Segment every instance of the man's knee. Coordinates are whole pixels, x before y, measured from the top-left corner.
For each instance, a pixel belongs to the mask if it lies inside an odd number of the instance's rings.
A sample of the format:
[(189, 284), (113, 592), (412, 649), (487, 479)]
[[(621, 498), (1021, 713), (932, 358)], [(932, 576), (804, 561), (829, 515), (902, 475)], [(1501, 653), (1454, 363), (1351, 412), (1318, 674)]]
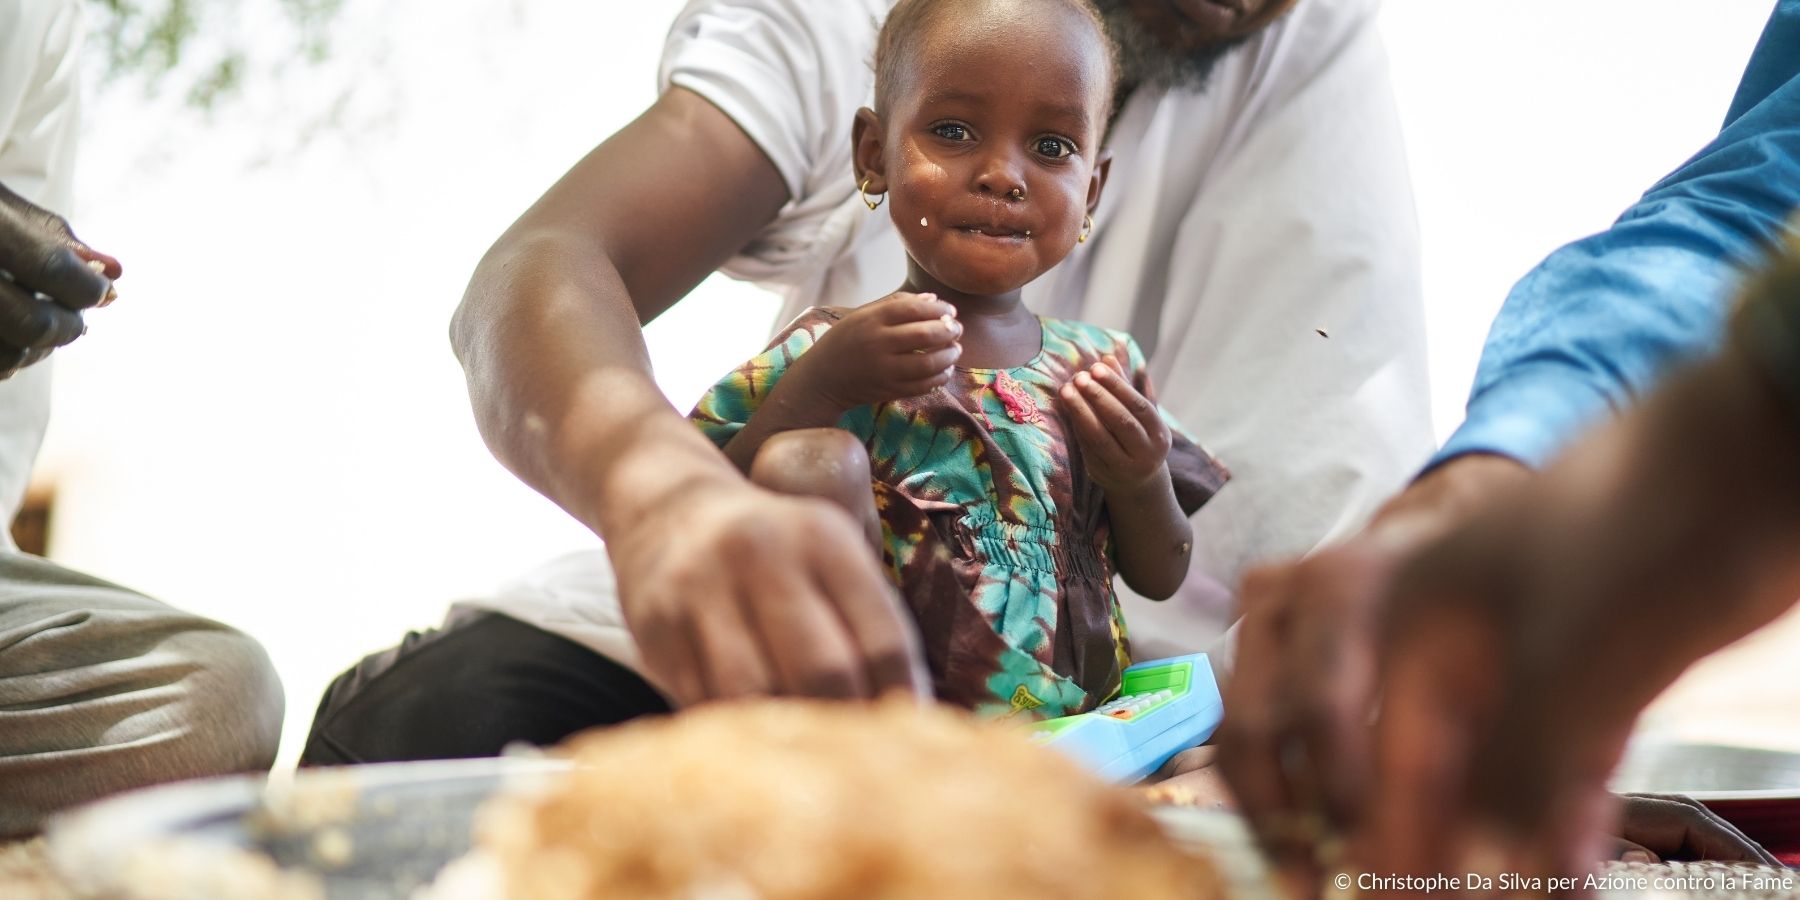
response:
[(254, 640), (240, 632), (115, 588), (86, 586), (78, 592), (88, 595), (30, 609), (30, 622), (15, 614), (15, 635), (26, 633), (0, 661), (0, 749), (0, 836), (32, 831), (49, 813), (116, 792), (189, 778), (268, 770), (275, 758), (283, 711), (282, 689), (266, 654)]
[(865, 448), (853, 434), (837, 428), (813, 428), (780, 433), (769, 438), (758, 451), (750, 472), (751, 480), (760, 486), (783, 493), (834, 499), (869, 492), (870, 468)]
[(273, 764), (279, 743), (285, 706), (284, 690), (267, 654), (256, 640), (238, 631), (223, 627), (183, 636), (175, 642), (195, 667), (181, 716), (192, 739), (183, 752), (198, 775), (268, 770)]

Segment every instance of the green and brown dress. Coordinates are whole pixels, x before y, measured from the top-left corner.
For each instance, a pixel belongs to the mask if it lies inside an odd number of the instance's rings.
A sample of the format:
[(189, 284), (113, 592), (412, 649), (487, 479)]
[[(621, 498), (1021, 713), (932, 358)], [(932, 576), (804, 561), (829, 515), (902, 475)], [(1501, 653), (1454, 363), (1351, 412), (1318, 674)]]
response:
[[(1112, 584), (1113, 551), (1103, 491), (1088, 476), (1074, 435), (1060, 413), (1057, 392), (1077, 372), (1107, 358), (1118, 363), (1139, 391), (1154, 399), (1142, 352), (1128, 335), (1079, 322), (1042, 318), (1042, 349), (1029, 363), (1009, 369), (956, 368), (950, 383), (924, 396), (856, 408), (844, 414), (837, 426), (859, 437), (867, 449), (884, 540), (884, 560), (918, 624), (938, 697), (985, 714), (1054, 717), (1089, 710), (1113, 695), (1130, 660), (1126, 628)], [(744, 425), (794, 361), (843, 315), (841, 311), (814, 307), (804, 312), (761, 354), (733, 370), (704, 396), (690, 416), (708, 437), (723, 447)], [(1180, 505), (1190, 515), (1222, 486), (1229, 475), (1163, 412), (1175, 438), (1168, 462)]]

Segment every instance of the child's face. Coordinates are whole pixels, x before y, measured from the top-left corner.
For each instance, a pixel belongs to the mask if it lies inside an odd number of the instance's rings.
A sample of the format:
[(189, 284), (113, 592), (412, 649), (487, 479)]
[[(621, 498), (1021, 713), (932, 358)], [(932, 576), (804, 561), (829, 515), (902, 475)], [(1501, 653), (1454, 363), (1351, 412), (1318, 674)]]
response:
[(948, 13), (922, 31), (896, 85), (886, 123), (866, 111), (856, 144), (859, 173), (874, 176), (871, 190), (887, 189), (890, 210), (912, 259), (945, 287), (973, 296), (1012, 292), (1049, 269), (1073, 249), (1085, 216), (1098, 201), (1104, 172), (1098, 164), (1109, 89), (1106, 51), (1094, 29), (1077, 12), (1057, 4), (991, 2)]

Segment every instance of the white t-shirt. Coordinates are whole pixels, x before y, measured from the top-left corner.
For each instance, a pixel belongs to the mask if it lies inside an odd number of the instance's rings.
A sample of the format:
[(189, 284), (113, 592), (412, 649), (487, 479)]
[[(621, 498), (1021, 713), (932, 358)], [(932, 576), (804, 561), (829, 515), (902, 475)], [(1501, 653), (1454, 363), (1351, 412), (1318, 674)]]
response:
[[(0, 183), (24, 198), (56, 213), (68, 215), (72, 202), (72, 180), (79, 115), (78, 50), (80, 39), (80, 0), (6, 0), (0, 3)], [(50, 363), (45, 360), (0, 382), (0, 516), (0, 549), (14, 548), (7, 525), (18, 511), (48, 423), (50, 399)]]
[[(1195, 517), (1194, 567), (1177, 597), (1157, 604), (1122, 591), (1136, 656), (1150, 658), (1210, 648), (1233, 618), (1231, 587), (1255, 563), (1299, 555), (1353, 530), (1423, 462), (1432, 449), (1416, 217), (1406, 159), (1373, 0), (1302, 0), (1294, 11), (1220, 63), (1206, 92), (1140, 92), (1129, 100), (1109, 139), (1115, 157), (1092, 238), (1024, 292), (1035, 311), (1131, 332), (1147, 353), (1161, 402), (1233, 472), (1233, 480)], [(902, 284), (905, 256), (885, 208), (872, 214), (857, 197), (851, 166), (851, 121), (872, 98), (872, 46), (890, 0), (691, 0), (673, 25), (662, 62), (661, 85), (691, 89), (723, 110), (760, 146), (779, 172), (792, 198), (771, 224), (724, 267), (726, 273), (780, 290), (787, 297), (780, 324), (810, 305), (854, 306), (881, 297)], [(629, 662), (636, 658), (621, 624), (603, 551), (566, 556), (476, 606), (508, 612)]]

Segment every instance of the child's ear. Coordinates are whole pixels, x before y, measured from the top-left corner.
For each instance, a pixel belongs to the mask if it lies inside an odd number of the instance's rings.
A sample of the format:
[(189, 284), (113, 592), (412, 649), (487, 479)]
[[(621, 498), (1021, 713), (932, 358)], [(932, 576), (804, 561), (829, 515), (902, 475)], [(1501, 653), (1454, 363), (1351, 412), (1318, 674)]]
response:
[(866, 179), (866, 193), (872, 197), (885, 193), (887, 189), (885, 177), (884, 148), (885, 128), (874, 111), (865, 107), (858, 110), (854, 119), (851, 138), (855, 179), (859, 188), (864, 186)]
[(1113, 159), (1113, 152), (1109, 149), (1103, 149), (1091, 175), (1086, 210), (1091, 214), (1097, 210)]

